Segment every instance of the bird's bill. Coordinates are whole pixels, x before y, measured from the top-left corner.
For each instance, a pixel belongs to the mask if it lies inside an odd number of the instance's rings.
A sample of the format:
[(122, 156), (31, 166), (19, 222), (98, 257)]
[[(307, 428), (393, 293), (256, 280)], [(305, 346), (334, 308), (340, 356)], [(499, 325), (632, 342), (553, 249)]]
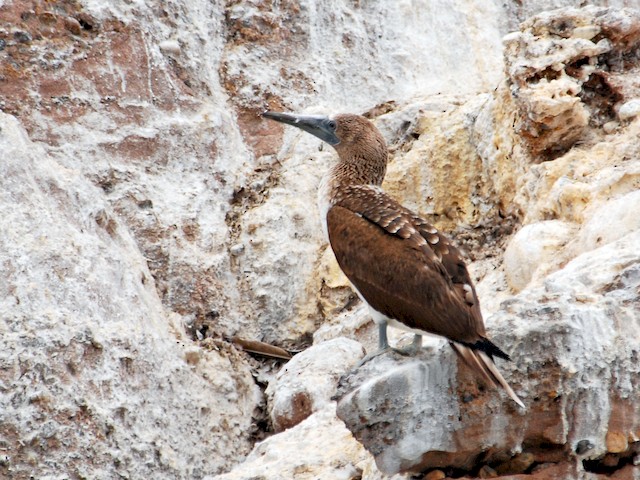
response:
[(335, 132), (335, 122), (326, 116), (316, 115), (301, 115), (286, 113), (266, 111), (262, 115), (263, 117), (299, 128), (311, 134), (332, 145), (337, 145), (340, 141)]

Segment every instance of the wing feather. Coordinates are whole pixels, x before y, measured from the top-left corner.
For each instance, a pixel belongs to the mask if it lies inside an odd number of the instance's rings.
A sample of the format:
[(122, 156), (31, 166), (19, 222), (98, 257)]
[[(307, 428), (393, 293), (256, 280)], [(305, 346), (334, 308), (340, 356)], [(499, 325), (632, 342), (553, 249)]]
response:
[[(477, 297), (462, 257), (451, 241), (432, 226), (395, 201), (379, 188), (370, 186), (354, 186), (344, 190), (327, 214), (327, 225), (330, 242), (339, 264), (349, 279), (372, 307), (389, 317), (396, 319), (412, 328), (444, 336), (466, 344), (474, 344), (484, 338), (485, 332)], [(463, 288), (467, 284), (471, 294)]]
[(475, 371), (495, 386), (503, 388), (518, 405), (524, 405), (496, 368), (493, 360), (494, 356), (509, 360), (509, 356), (487, 338), (477, 295), (462, 255), (449, 239), (430, 224), (396, 202), (376, 186), (353, 186), (343, 190), (327, 214), (327, 228), (331, 245), (339, 265), (357, 290), (375, 310), (414, 329), (448, 338), (457, 354)]

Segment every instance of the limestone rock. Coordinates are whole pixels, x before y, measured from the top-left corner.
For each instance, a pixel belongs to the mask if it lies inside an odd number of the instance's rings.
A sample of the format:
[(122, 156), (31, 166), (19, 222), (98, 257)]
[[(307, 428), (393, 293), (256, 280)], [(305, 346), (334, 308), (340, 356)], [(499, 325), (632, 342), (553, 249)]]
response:
[(204, 477), (208, 480), (244, 480), (258, 478), (265, 480), (279, 480), (284, 479), (309, 480), (321, 479), (354, 480), (365, 478), (369, 480), (407, 480), (406, 475), (384, 476), (377, 471), (370, 455), (352, 436), (335, 414), (335, 402), (331, 402), (292, 428), (271, 437), (256, 445), (245, 461), (228, 473), (213, 477)]
[(248, 368), (237, 353), (198, 346), (196, 355), (177, 316), (164, 310), (149, 270), (133, 239), (96, 187), (79, 173), (52, 160), (42, 147), (31, 142), (14, 117), (0, 112), (0, 175), (2, 179), (0, 257), (4, 274), (0, 290), (0, 447), (5, 458), (0, 464), (1, 478), (54, 477), (62, 473), (79, 478), (149, 477), (154, 476), (203, 478), (205, 473), (222, 470), (250, 448), (252, 415), (261, 398)]
[(512, 289), (519, 291), (526, 287), (539, 270), (550, 264), (561, 263), (557, 253), (574, 237), (577, 229), (575, 225), (558, 220), (550, 220), (526, 225), (512, 237), (504, 254), (504, 268), (506, 279)]
[(633, 161), (626, 161), (637, 157), (640, 147), (633, 140), (640, 132), (640, 123), (636, 122), (606, 139), (595, 143), (586, 153), (581, 149), (575, 149), (551, 162), (546, 162), (532, 166), (520, 178), (521, 187), (512, 200), (523, 212), (523, 223), (531, 223), (542, 220), (555, 219), (581, 224), (592, 216), (597, 204), (631, 192), (635, 189), (635, 180), (638, 175), (638, 164)]
[(266, 390), (270, 416), (276, 432), (291, 428), (316, 411), (323, 409), (330, 401), (335, 392), (335, 388), (338, 378), (355, 365), (364, 355), (363, 347), (356, 341), (344, 338), (339, 338), (325, 342), (317, 344), (296, 355), (288, 363), (283, 366)]
[[(594, 255), (602, 265), (637, 228), (623, 208), (638, 188), (639, 129), (636, 102), (640, 97), (637, 16), (632, 10), (572, 9), (538, 15), (545, 9), (578, 4), (575, 0), (500, 2), (313, 2), (226, 1), (104, 2), (85, 0), (52, 3), (18, 0), (0, 3), (0, 110), (14, 117), (1, 119), (2, 264), (6, 270), (0, 309), (0, 477), (201, 478), (233, 467), (265, 433), (265, 400), (252, 378), (262, 385), (269, 375), (224, 339), (232, 336), (305, 346), (347, 335), (371, 350), (376, 347), (376, 330), (332, 263), (315, 213), (316, 182), (332, 160), (332, 152), (312, 138), (262, 121), (258, 114), (265, 108), (323, 113), (341, 111), (364, 112), (379, 125), (393, 152), (385, 189), (454, 235), (468, 251), (490, 332), (510, 344), (515, 360), (528, 364), (521, 322), (535, 326), (548, 363), (530, 367), (535, 381), (552, 383), (543, 401), (545, 435), (521, 447), (535, 456), (531, 478), (591, 478), (606, 468), (614, 479), (637, 474), (637, 435), (628, 433), (639, 413), (614, 384), (608, 401), (599, 394), (612, 381), (600, 362), (598, 376), (585, 376), (597, 393), (572, 403), (570, 394), (555, 397), (567, 371), (585, 369), (586, 350), (573, 343), (571, 365), (555, 366), (551, 352), (568, 361), (564, 343), (549, 344), (555, 328), (572, 329), (546, 308), (569, 300), (539, 289), (558, 289), (549, 273), (562, 271), (577, 255)], [(233, 478), (287, 477), (388, 479), (325, 405), (305, 420), (258, 445), (246, 462), (233, 468)], [(575, 238), (536, 270), (527, 286), (514, 298), (505, 278), (501, 255), (512, 232), (521, 226), (556, 220), (577, 227)], [(631, 255), (607, 294), (582, 267), (560, 282), (576, 288), (574, 304), (584, 315), (619, 317), (632, 305), (636, 279)], [(456, 369), (449, 351), (437, 342), (421, 353), (428, 367), (444, 359), (451, 397), (494, 406), (503, 397), (481, 392), (463, 368)], [(637, 317), (624, 318), (628, 336), (614, 343), (587, 343), (599, 362), (606, 348), (615, 369), (628, 350)], [(539, 16), (527, 22), (506, 62), (516, 69), (503, 81), (501, 38), (533, 14)], [(489, 451), (474, 467), (494, 470), (519, 452)], [(515, 365), (500, 365), (521, 392), (534, 387), (516, 373)], [(563, 443), (547, 443), (560, 430), (579, 431)], [(612, 272), (604, 267), (590, 274), (610, 279)], [(393, 332), (392, 344), (407, 340)], [(315, 439), (330, 447), (319, 452)]]
[[(218, 94), (211, 95), (211, 87), (220, 92), (217, 68), (203, 65), (203, 56), (215, 64), (216, 51), (222, 48), (223, 37), (216, 34), (222, 17), (223, 5), (200, 3), (185, 7), (172, 1), (160, 7), (142, 3), (134, 7), (122, 2), (103, 4), (79, 1), (56, 6), (54, 15), (39, 16), (21, 0), (0, 5), (0, 37), (19, 24), (36, 40), (27, 48), (15, 42), (6, 42), (0, 67), (0, 107), (20, 120), (32, 140), (37, 142), (65, 168), (75, 170), (99, 187), (122, 227), (132, 235), (143, 254), (163, 303), (194, 331), (202, 322), (219, 334), (233, 335), (240, 327), (254, 327), (253, 317), (237, 308), (229, 309), (229, 303), (244, 305), (228, 257), (229, 229), (226, 216), (233, 210), (230, 202), (238, 185), (253, 170), (247, 149), (232, 114)], [(167, 41), (179, 44), (181, 55), (167, 55)], [(72, 18), (72, 32), (64, 24), (63, 18)]]
[[(478, 153), (473, 137), (477, 116), (491, 99), (489, 94), (465, 97), (438, 96), (427, 102), (418, 103), (415, 122), (406, 133), (410, 138), (417, 137), (401, 150), (396, 151), (390, 163), (383, 187), (403, 204), (427, 217), (440, 229), (449, 231), (461, 224), (477, 224), (483, 219), (495, 217), (498, 209), (492, 198), (494, 187), (492, 176), (484, 167), (482, 158)], [(379, 122), (383, 124), (392, 113), (381, 117)], [(405, 109), (411, 111), (412, 105)]]
[(619, 119), (623, 121), (628, 120), (634, 118), (640, 114), (640, 99), (632, 99), (619, 106), (618, 115)]
[[(458, 0), (436, 5), (424, 4), (355, 4), (345, 1), (322, 5), (307, 0), (293, 4), (271, 5), (258, 2), (233, 2), (224, 14), (229, 46), (222, 57), (222, 78), (237, 104), (245, 108), (263, 107), (266, 100), (283, 104), (294, 110), (306, 107), (304, 99), (314, 96), (327, 106), (349, 105), (357, 112), (392, 99), (405, 101), (415, 95), (416, 91), (433, 94), (443, 90), (447, 92), (472, 92), (493, 87), (500, 74), (500, 33), (498, 29), (499, 7), (492, 2), (483, 0), (470, 5)], [(442, 28), (443, 22), (461, 27), (456, 29)], [(481, 56), (473, 54), (479, 46), (486, 53)], [(444, 40), (450, 45), (448, 49), (439, 48)]]
[(624, 83), (619, 79), (627, 75), (636, 75), (638, 61), (618, 62), (618, 57), (638, 48), (640, 41), (640, 12), (633, 10), (620, 10), (592, 6), (584, 8), (568, 8), (542, 13), (522, 23), (521, 31), (510, 34), (504, 38), (506, 71), (512, 95), (519, 110), (517, 130), (528, 143), (533, 153), (554, 156), (567, 150), (583, 136), (588, 125), (600, 127), (614, 119), (615, 113), (625, 99), (634, 99), (637, 86), (633, 83)]
[(375, 457), (378, 468), (385, 474), (393, 474), (410, 470), (414, 467), (418, 471), (452, 465), (456, 467), (462, 466), (448, 460), (444, 462), (422, 463), (422, 456), (432, 451), (449, 452), (459, 451), (461, 458), (470, 452), (451, 438), (456, 425), (452, 420), (459, 417), (457, 402), (447, 400), (456, 368), (453, 359), (454, 353), (449, 351), (449, 358), (441, 359), (432, 354), (422, 352), (415, 360), (408, 362), (398, 362), (390, 354), (374, 358), (354, 375), (343, 379), (339, 388), (337, 413), (354, 435)]
[(595, 208), (581, 230), (577, 248), (581, 251), (588, 251), (616, 240), (640, 228), (640, 190), (635, 190), (608, 201), (602, 202)]

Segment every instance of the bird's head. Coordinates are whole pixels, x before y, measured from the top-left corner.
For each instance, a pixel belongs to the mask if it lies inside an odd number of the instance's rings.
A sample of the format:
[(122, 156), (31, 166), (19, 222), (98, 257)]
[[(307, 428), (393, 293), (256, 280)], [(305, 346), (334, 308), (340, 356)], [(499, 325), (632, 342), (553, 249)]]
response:
[(263, 117), (299, 128), (317, 137), (333, 146), (342, 159), (354, 155), (364, 158), (384, 157), (386, 164), (387, 148), (384, 139), (373, 123), (364, 117), (352, 114), (339, 114), (330, 116), (310, 115), (301, 115), (288, 113), (272, 112), (263, 112)]

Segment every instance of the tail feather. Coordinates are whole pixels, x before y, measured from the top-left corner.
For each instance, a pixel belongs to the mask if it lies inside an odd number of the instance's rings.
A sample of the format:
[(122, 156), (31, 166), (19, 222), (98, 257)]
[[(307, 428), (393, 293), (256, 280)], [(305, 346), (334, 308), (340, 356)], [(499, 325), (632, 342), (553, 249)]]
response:
[(503, 359), (509, 361), (511, 360), (508, 354), (507, 354), (491, 341), (488, 339), (484, 338), (479, 340), (473, 344), (468, 343), (464, 345), (470, 348), (475, 351), (478, 350), (482, 351), (487, 354), (492, 361), (494, 357), (498, 357)]
[(503, 388), (512, 400), (514, 400), (521, 408), (527, 408), (506, 381), (496, 367), (491, 357), (491, 353), (488, 353), (482, 350), (477, 350), (456, 342), (450, 343), (454, 350), (463, 360), (469, 367), (478, 373), (495, 386)]

